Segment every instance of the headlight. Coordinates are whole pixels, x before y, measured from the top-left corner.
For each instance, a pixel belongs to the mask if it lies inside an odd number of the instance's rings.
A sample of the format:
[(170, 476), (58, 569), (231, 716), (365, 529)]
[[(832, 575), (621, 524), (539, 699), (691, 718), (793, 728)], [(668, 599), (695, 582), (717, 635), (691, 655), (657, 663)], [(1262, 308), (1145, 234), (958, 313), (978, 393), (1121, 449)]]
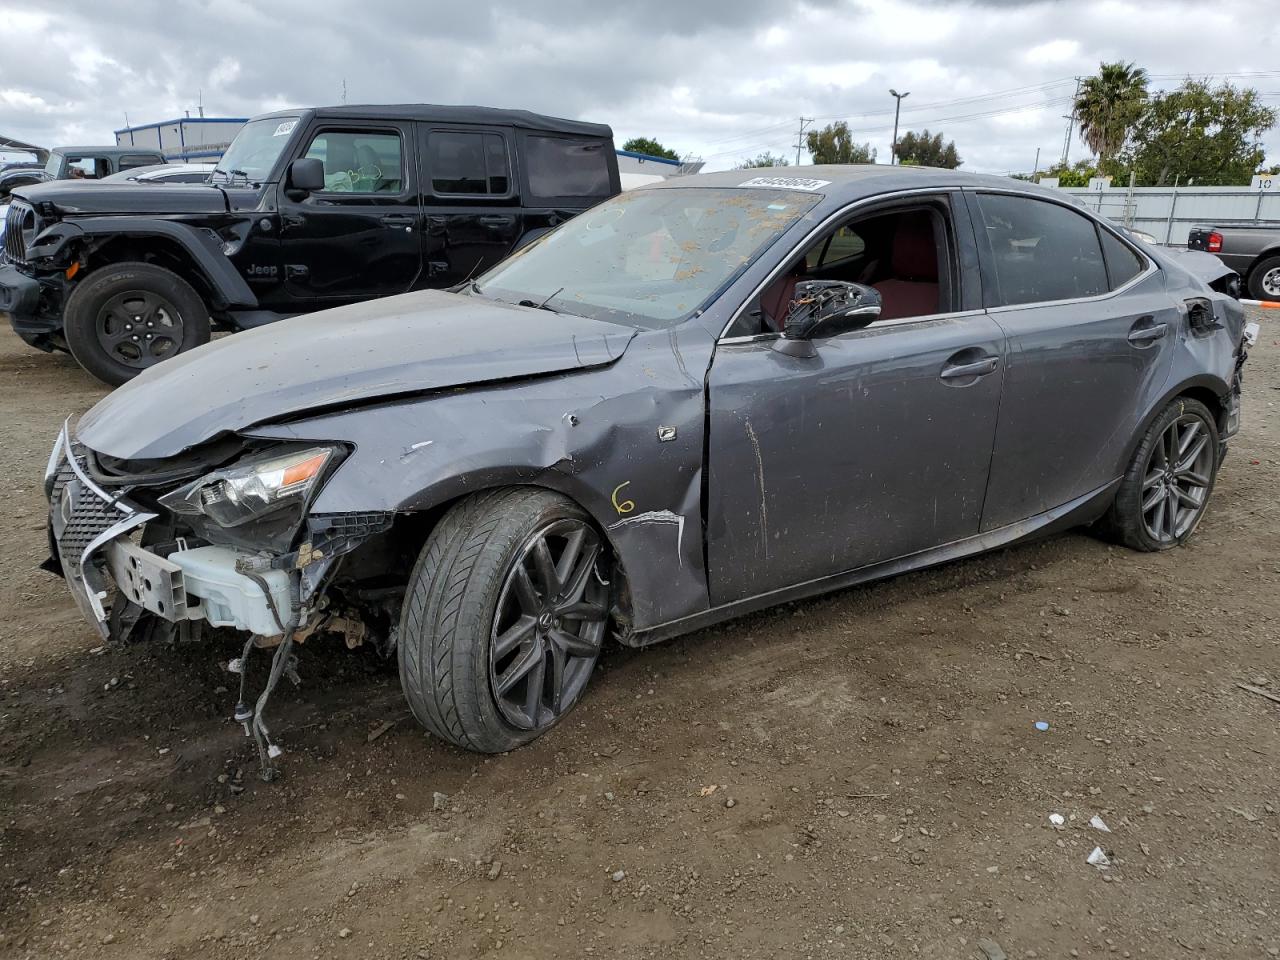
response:
[(162, 497), (159, 502), (176, 513), (189, 516), (206, 516), (223, 528), (237, 527), (286, 507), (304, 504), (335, 453), (333, 448), (317, 447), (242, 461), (231, 467), (213, 472)]

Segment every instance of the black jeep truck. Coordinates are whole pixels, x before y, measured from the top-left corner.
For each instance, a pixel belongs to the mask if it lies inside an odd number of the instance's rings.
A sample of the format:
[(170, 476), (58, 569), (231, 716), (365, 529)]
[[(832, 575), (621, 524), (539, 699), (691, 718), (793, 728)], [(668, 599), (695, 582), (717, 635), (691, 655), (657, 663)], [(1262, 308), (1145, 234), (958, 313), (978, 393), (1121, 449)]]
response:
[(379, 105), (287, 110), (248, 121), (224, 154), (208, 184), (148, 187), (66, 181), (16, 189), (7, 215), (0, 269), (0, 307), (24, 341), (43, 350), (68, 349), (86, 370), (111, 385), (208, 340), (212, 329), (241, 330), (294, 315), (426, 287), (456, 286), (556, 225), (620, 191), (620, 181), (610, 127), (517, 111), (465, 106)]

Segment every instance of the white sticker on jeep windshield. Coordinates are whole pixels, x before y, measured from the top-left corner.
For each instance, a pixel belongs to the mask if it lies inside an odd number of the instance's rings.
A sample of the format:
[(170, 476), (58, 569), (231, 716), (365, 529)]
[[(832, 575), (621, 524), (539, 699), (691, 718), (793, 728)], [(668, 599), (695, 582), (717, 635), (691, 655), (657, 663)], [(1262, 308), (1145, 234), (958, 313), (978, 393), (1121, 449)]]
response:
[(739, 187), (761, 187), (805, 190), (814, 191), (831, 183), (831, 181), (817, 179), (796, 177), (755, 177), (740, 184)]
[(297, 120), (290, 120), (279, 123), (272, 136), (284, 136), (292, 133), (296, 126)]

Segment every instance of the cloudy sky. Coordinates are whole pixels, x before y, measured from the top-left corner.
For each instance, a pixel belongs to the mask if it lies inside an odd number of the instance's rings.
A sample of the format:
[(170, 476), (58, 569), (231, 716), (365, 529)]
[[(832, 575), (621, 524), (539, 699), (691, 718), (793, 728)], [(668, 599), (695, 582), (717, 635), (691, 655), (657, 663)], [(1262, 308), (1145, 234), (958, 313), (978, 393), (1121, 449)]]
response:
[[(709, 169), (729, 167), (766, 149), (795, 157), (797, 118), (844, 119), (887, 160), (893, 124), (891, 87), (911, 93), (903, 103), (902, 129), (938, 129), (955, 140), (967, 169), (989, 172), (1030, 171), (1039, 146), (1043, 165), (1061, 155), (1074, 76), (1093, 73), (1101, 60), (1128, 59), (1148, 68), (1155, 87), (1175, 86), (1187, 72), (1228, 74), (1280, 107), (1276, 47), (1253, 32), (1261, 7), (1246, 2), (1019, 2), (955, 3), (837, 0), (688, 0), (682, 3), (600, 0), (500, 0), (442, 3), (429, 0), (274, 0), (270, 5), (231, 0), (101, 0), (73, 6), (0, 0), (0, 133), (43, 145), (114, 142), (113, 131), (122, 126), (194, 114), (200, 93), (208, 116), (245, 116), (282, 107), (340, 102), (344, 78), (348, 102), (440, 102), (516, 107), (612, 124), (618, 143), (633, 135), (652, 136), (682, 153), (706, 159)], [(1280, 163), (1280, 134), (1273, 132), (1267, 143), (1270, 160)], [(1073, 160), (1086, 154), (1078, 139), (1071, 146)]]

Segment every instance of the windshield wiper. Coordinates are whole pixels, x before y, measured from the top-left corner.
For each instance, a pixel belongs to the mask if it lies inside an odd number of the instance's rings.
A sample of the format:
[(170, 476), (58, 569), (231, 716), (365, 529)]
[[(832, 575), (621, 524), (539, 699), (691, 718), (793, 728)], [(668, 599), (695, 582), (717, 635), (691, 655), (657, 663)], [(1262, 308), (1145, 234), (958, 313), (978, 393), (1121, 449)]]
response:
[(561, 293), (566, 288), (562, 287), (556, 290), (540, 302), (536, 302), (531, 299), (525, 299), (518, 301), (518, 305), (528, 307), (539, 309), (543, 309), (555, 313), (561, 313), (548, 305), (549, 301)]

